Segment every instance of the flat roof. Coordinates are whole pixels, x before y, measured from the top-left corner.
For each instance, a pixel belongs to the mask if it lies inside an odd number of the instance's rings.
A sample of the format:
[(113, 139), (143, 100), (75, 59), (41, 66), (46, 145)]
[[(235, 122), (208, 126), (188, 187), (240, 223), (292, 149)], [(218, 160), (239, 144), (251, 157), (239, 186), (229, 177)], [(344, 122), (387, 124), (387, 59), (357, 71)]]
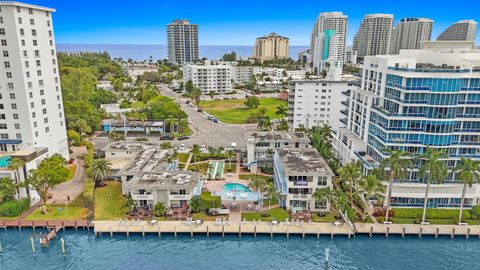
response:
[(159, 190), (180, 189), (194, 189), (200, 179), (200, 174), (195, 172), (187, 171), (156, 171), (154, 172), (143, 173), (133, 177), (128, 183), (128, 188), (131, 189)]
[(268, 131), (264, 132), (260, 131), (254, 131), (256, 132), (252, 132), (248, 133), (248, 137), (252, 137), (256, 139), (256, 141), (281, 141), (302, 142), (306, 142), (308, 143), (310, 141), (306, 133), (300, 132), (290, 132), (272, 131)]
[(280, 160), (283, 166), (284, 170), (287, 175), (304, 174), (318, 174), (326, 176), (334, 176), (334, 174), (326, 162), (317, 150), (313, 148), (295, 149), (290, 149), (285, 149), (277, 150)]
[(21, 2), (13, 1), (0, 1), (0, 5), (3, 6), (17, 6), (22, 7), (35, 9), (47, 11), (51, 12), (55, 12), (57, 10), (53, 8), (46, 7), (30, 4), (25, 3)]
[(157, 146), (156, 144), (147, 142), (142, 142), (122, 141), (116, 141), (118, 142), (114, 142), (110, 143), (101, 150), (106, 151), (112, 152), (117, 151), (143, 151), (149, 149), (156, 148)]

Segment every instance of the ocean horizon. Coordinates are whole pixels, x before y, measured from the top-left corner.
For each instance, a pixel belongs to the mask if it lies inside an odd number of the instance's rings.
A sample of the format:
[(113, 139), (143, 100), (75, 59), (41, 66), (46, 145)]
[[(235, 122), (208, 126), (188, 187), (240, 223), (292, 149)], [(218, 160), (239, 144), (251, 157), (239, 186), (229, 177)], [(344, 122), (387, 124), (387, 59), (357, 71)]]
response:
[[(154, 61), (168, 58), (167, 57), (167, 45), (145, 45), (123, 44), (81, 44), (59, 43), (57, 46), (57, 51), (73, 53), (78, 52), (108, 52), (112, 58), (121, 58), (125, 60), (130, 58), (137, 61), (148, 60), (151, 56)], [(214, 60), (220, 59), (225, 53), (236, 52), (239, 57), (244, 58), (252, 56), (253, 46), (241, 45), (201, 45), (199, 49), (200, 58), (206, 57), (207, 59)], [(289, 46), (289, 55), (292, 59), (296, 60), (300, 51), (308, 49), (308, 46)]]

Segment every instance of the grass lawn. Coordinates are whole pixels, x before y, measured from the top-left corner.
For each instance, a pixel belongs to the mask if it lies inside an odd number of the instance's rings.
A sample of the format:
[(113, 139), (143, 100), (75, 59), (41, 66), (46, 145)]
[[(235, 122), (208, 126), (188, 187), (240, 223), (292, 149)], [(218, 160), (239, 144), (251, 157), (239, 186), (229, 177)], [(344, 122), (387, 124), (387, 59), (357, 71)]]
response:
[(178, 153), (177, 155), (178, 161), (183, 163), (187, 162), (188, 158), (190, 154), (188, 153)]
[[(58, 205), (47, 205), (47, 214), (41, 214), (42, 209), (41, 207), (36, 209), (35, 211), (26, 218), (26, 220), (77, 220), (86, 219), (89, 213), (88, 208), (74, 206)], [(63, 210), (59, 211), (59, 209), (60, 208)]]
[(202, 163), (191, 164), (189, 165), (188, 170), (195, 171), (197, 171), (202, 174), (206, 174), (209, 166), (208, 162), (200, 162)]
[(236, 171), (236, 164), (237, 163), (233, 162), (230, 164), (227, 162), (226, 161), (224, 168), (225, 172), (230, 173), (235, 173)]
[[(248, 180), (253, 178), (256, 177), (256, 174), (241, 174), (240, 173), (239, 178), (243, 180)], [(269, 182), (273, 181), (273, 177), (271, 176), (267, 176), (258, 174), (260, 175), (257, 176), (261, 179), (265, 179), (268, 183)]]
[(69, 171), (69, 175), (66, 181), (70, 181), (71, 180), (75, 177), (77, 165), (75, 164), (70, 164), (66, 166)]
[(201, 197), (201, 207), (204, 209), (219, 207), (221, 206), (221, 197), (219, 196), (212, 196), (211, 192), (205, 191), (207, 192), (202, 192)]
[(330, 223), (335, 221), (336, 220), (333, 214), (331, 213), (325, 213), (325, 215), (324, 216), (320, 216), (316, 213), (312, 215), (312, 221), (315, 222), (319, 222)]
[(123, 196), (121, 192), (121, 183), (114, 181), (107, 181), (105, 187), (97, 188), (95, 192), (95, 220), (119, 220), (126, 217), (126, 210), (121, 208), (126, 199)]
[(224, 215), (212, 216), (207, 215), (205, 212), (202, 211), (198, 213), (194, 213), (192, 216), (193, 221), (194, 220), (199, 219), (205, 221), (216, 221), (216, 218), (226, 218), (224, 219), (228, 220), (228, 215)]
[[(201, 107), (210, 114), (214, 116), (222, 122), (230, 124), (242, 124), (246, 123), (247, 117), (252, 113), (258, 112), (258, 108), (250, 109), (246, 107), (244, 103), (246, 99), (239, 99), (237, 100), (225, 100), (203, 101), (200, 104)], [(270, 119), (275, 119), (280, 117), (275, 115), (276, 107), (280, 105), (287, 107), (287, 101), (282, 100), (275, 98), (260, 98), (260, 104), (259, 108), (263, 106), (266, 110), (266, 115), (270, 117)]]
[[(285, 209), (281, 208), (271, 208), (273, 209), (264, 212), (254, 213), (242, 213), (242, 220), (244, 219), (248, 221), (256, 220), (267, 221), (277, 220), (278, 221), (285, 221), (286, 218), (290, 218), (288, 213)], [(267, 213), (271, 215), (267, 217), (262, 217), (261, 215)]]
[(4, 217), (0, 216), (0, 220), (14, 220), (18, 218), (18, 216), (14, 217)]

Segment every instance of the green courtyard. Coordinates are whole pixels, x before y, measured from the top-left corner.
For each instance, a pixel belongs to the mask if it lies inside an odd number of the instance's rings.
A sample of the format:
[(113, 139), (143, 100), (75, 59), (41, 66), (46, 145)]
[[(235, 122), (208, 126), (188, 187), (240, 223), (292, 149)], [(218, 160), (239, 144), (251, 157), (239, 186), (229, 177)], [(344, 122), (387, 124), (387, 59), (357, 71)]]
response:
[(222, 122), (229, 124), (243, 124), (247, 123), (247, 118), (252, 114), (258, 113), (260, 108), (265, 108), (265, 115), (270, 117), (270, 119), (275, 119), (279, 118), (276, 114), (275, 116), (276, 107), (280, 105), (287, 107), (287, 101), (275, 98), (259, 98), (260, 104), (257, 108), (247, 108), (244, 103), (247, 99), (227, 100), (223, 100), (203, 101), (199, 104), (205, 111), (214, 116)]

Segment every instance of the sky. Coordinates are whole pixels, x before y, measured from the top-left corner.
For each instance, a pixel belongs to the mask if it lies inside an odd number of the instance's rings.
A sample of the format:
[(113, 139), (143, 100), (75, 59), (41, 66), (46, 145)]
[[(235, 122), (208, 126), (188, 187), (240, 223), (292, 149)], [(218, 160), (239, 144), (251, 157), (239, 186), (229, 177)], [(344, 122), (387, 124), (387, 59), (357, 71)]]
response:
[(57, 8), (53, 18), (57, 43), (92, 44), (166, 44), (166, 25), (174, 19), (187, 19), (199, 25), (199, 45), (253, 45), (257, 37), (273, 32), (290, 38), (290, 45), (308, 45), (313, 25), (320, 12), (343, 11), (349, 18), (348, 44), (351, 45), (353, 37), (364, 15), (374, 13), (389, 13), (394, 14), (396, 21), (405, 17), (426, 17), (435, 20), (432, 38), (436, 37), (451, 24), (462, 19), (473, 19), (480, 22), (480, 0), (458, 0), (454, 1), (438, 0), (302, 0), (298, 1), (272, 0), (165, 0), (150, 1), (140, 0), (135, 1), (113, 0), (24, 0), (28, 3)]

